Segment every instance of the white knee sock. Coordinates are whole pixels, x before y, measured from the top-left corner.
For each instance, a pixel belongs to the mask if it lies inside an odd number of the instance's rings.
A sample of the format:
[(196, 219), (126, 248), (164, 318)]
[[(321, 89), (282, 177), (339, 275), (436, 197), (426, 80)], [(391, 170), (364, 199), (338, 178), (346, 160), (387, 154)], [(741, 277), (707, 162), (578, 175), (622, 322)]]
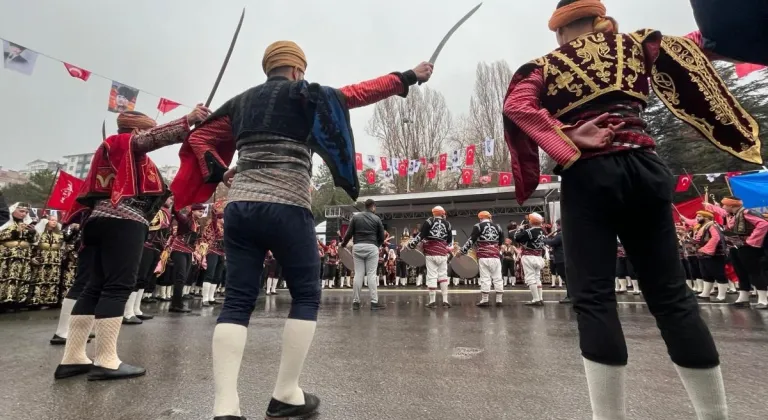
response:
[(217, 287), (218, 286), (212, 283), (210, 288), (209, 291), (208, 297), (208, 301), (211, 302), (215, 301), (215, 295)]
[(628, 284), (627, 279), (621, 279), (620, 277), (619, 282), (619, 291), (627, 291), (627, 286)]
[(273, 283), (273, 279), (268, 277), (267, 279), (266, 286), (266, 293), (271, 293)]
[(453, 278), (452, 281), (454, 286), (458, 286), (459, 280), (458, 278)]
[(202, 288), (202, 294), (203, 296), (202, 301), (204, 302), (208, 301), (208, 297), (210, 293), (211, 283), (208, 282), (204, 282)]
[(436, 300), (436, 291), (434, 290), (429, 290), (429, 303), (434, 303)]
[(445, 281), (440, 283), (440, 287), (441, 295), (442, 302), (448, 302), (448, 283), (449, 282)]
[(693, 289), (693, 281), (689, 280), (686, 280), (686, 284), (687, 284), (689, 288)]
[(126, 319), (131, 318), (135, 316), (134, 309), (136, 296), (136, 292), (132, 292), (129, 297), (125, 305), (124, 312), (124, 316)]
[(165, 290), (166, 298), (168, 299), (172, 298), (173, 292), (173, 286), (165, 286)]
[(703, 284), (702, 291), (699, 296), (701, 297), (708, 298), (714, 286), (714, 283), (708, 282), (704, 282)]
[(94, 366), (98, 366), (110, 369), (118, 369), (121, 363), (122, 363), (117, 354), (117, 342), (122, 323), (122, 319), (118, 317), (111, 318), (99, 319), (95, 320), (95, 326), (96, 340), (95, 338), (96, 355), (94, 359)]
[(278, 285), (278, 279), (273, 279), (272, 288), (272, 293), (276, 293), (276, 289)]
[(215, 389), (214, 416), (241, 416), (238, 391), (238, 380), (241, 363), (247, 339), (247, 327), (235, 324), (221, 323), (215, 327), (212, 346), (213, 369)]
[(593, 414), (593, 420), (624, 420), (626, 417), (625, 398), (625, 366), (614, 366), (597, 363), (584, 358), (583, 359)]
[(728, 281), (728, 290), (736, 291), (737, 290), (734, 282), (732, 281)]
[(722, 300), (726, 298), (728, 288), (728, 284), (723, 284), (719, 283), (718, 282), (717, 287), (718, 292), (717, 299)]
[(736, 301), (737, 302), (749, 302), (750, 300), (750, 296), (748, 291), (739, 290), (739, 295)]
[(489, 293), (482, 293), (481, 291), (481, 303), (488, 302), (489, 300)]
[(184, 286), (183, 289), (183, 295), (188, 295), (190, 292), (191, 287), (189, 286)]
[(699, 294), (703, 289), (704, 281), (701, 279), (696, 279), (695, 284), (695, 289)]
[(135, 315), (139, 316), (144, 314), (143, 313), (140, 308), (141, 304), (141, 301), (144, 294), (144, 289), (139, 289), (136, 293), (136, 297), (134, 303), (134, 311)]
[(619, 278), (617, 276), (615, 279), (615, 289), (617, 292), (620, 288), (619, 282)]
[(277, 380), (273, 394), (274, 398), (284, 403), (294, 405), (303, 405), (305, 401), (303, 392), (298, 383), (299, 377), (303, 369), (303, 365), (313, 339), (317, 322), (294, 319), (287, 319), (283, 333), (282, 352), (280, 365)]
[(501, 303), (502, 302), (503, 294), (502, 292), (496, 292), (496, 301), (497, 303)]
[(633, 288), (633, 292), (636, 293), (640, 292), (641, 291), (639, 285), (639, 280), (632, 279), (631, 281)]
[(540, 300), (538, 286), (537, 284), (532, 284), (528, 286), (532, 294), (532, 301), (535, 302)]
[(69, 336), (66, 343), (61, 364), (90, 364), (91, 360), (87, 357), (86, 348), (89, 336), (95, 320), (93, 315), (72, 315), (70, 318)]
[(675, 366), (693, 405), (699, 420), (728, 420), (728, 412), (724, 385), (720, 367), (705, 369), (693, 369), (681, 367)]
[(60, 315), (57, 327), (55, 334), (63, 338), (67, 338), (69, 329), (70, 317), (73, 308), (77, 300), (72, 299), (64, 298), (62, 304)]
[(768, 304), (768, 291), (764, 290), (757, 290), (758, 300), (757, 304)]

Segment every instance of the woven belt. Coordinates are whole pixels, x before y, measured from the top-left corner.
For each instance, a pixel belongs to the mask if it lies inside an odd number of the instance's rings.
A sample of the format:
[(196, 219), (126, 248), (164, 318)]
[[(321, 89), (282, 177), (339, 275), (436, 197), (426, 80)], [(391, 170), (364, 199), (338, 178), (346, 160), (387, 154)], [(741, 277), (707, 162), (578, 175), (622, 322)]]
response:
[(286, 169), (306, 172), (308, 170), (311, 175), (311, 170), (305, 166), (300, 164), (294, 163), (266, 163), (244, 162), (237, 162), (237, 171), (241, 172), (249, 170), (266, 169)]

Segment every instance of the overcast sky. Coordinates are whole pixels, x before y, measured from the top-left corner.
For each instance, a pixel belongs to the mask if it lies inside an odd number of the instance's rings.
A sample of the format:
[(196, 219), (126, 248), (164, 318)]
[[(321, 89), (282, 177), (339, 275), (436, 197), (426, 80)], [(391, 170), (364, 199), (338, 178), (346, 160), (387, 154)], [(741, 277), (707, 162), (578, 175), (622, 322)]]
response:
[[(0, 37), (140, 89), (136, 110), (155, 117), (158, 95), (189, 105), (205, 101), (215, 80), (242, 8), (246, 6), (246, 16), (235, 51), (213, 102), (214, 108), (238, 93), (265, 80), (260, 64), (265, 47), (275, 40), (290, 39), (302, 46), (308, 58), (307, 79), (338, 87), (391, 72), (409, 69), (428, 58), (449, 27), (478, 2), (474, 0), (235, 0), (220, 1), (191, 0), (0, 0)], [(34, 159), (61, 160), (63, 155), (92, 152), (101, 140), (100, 125), (105, 118), (108, 133), (114, 132), (116, 115), (106, 110), (111, 81), (93, 76), (87, 83), (70, 77), (62, 64), (40, 56), (31, 77), (0, 68), (0, 166), (18, 170)], [(486, 0), (476, 15), (457, 31), (439, 57), (430, 86), (442, 92), (454, 116), (467, 112), (474, 81), (476, 63), (504, 59), (514, 68), (556, 47), (554, 36), (545, 26), (557, 0), (520, 1)], [(688, 0), (604, 0), (611, 15), (617, 18), (624, 32), (647, 27), (679, 36), (696, 29)], [(379, 143), (364, 132), (373, 107), (369, 108), (351, 111), (358, 152), (379, 155)], [(178, 165), (177, 146), (151, 154), (159, 165)], [(158, 119), (162, 123), (184, 115), (188, 110), (181, 108)]]

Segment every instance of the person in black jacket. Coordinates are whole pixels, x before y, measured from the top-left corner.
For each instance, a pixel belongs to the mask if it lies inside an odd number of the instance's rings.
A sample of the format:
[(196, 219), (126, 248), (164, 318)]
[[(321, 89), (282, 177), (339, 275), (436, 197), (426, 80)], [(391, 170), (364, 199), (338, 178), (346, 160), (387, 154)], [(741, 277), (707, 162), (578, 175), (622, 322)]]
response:
[(366, 210), (353, 216), (341, 246), (345, 248), (350, 240), (354, 239), (353, 254), (355, 269), (355, 275), (353, 283), (353, 310), (360, 310), (360, 299), (359, 295), (363, 284), (363, 278), (366, 278), (369, 289), (371, 301), (371, 310), (384, 309), (385, 305), (378, 302), (377, 288), (378, 282), (376, 276), (379, 259), (379, 249), (385, 240), (385, 231), (381, 219), (375, 214), (376, 206), (374, 200), (369, 199), (365, 202)]
[(553, 285), (554, 283), (554, 276), (560, 276), (561, 283), (566, 283), (566, 297), (559, 302), (565, 304), (571, 303), (570, 296), (567, 290), (567, 286), (565, 264), (565, 256), (563, 246), (561, 223), (559, 219), (556, 222), (556, 232), (553, 238), (545, 238), (544, 243), (552, 248), (551, 256), (553, 256), (554, 266), (552, 271), (553, 279)]

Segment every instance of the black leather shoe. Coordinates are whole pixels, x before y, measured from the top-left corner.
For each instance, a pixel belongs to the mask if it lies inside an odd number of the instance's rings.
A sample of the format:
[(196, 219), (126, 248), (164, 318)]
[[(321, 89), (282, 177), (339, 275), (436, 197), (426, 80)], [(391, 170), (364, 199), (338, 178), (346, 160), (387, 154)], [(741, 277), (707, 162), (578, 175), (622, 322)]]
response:
[(476, 304), (477, 307), (488, 307), (490, 306), (490, 302), (488, 301), (481, 301)]
[(377, 310), (386, 309), (386, 304), (385, 304), (377, 302), (375, 303), (371, 303), (370, 309), (373, 310)]
[(153, 315), (143, 314), (141, 315), (136, 315), (137, 318), (143, 321), (144, 320), (150, 320), (154, 318), (154, 316)]
[(150, 298), (144, 298), (140, 301), (143, 303), (153, 303), (157, 302), (157, 299), (153, 297), (148, 297)]
[(732, 303), (733, 306), (737, 308), (745, 308), (749, 309), (751, 306), (749, 301), (744, 301), (742, 302), (736, 302)]
[(191, 311), (190, 309), (183, 307), (172, 307), (174, 306), (170, 307), (168, 311), (170, 312), (179, 313), (190, 313)]
[(442, 307), (445, 308), (451, 308), (452, 306), (449, 302), (443, 301), (442, 303)]
[(495, 306), (499, 307), (503, 306), (503, 302), (501, 301), (496, 301), (495, 304)]
[[(213, 306), (218, 305), (222, 304), (221, 303), (214, 300), (210, 300), (212, 301), (209, 301), (209, 304)], [(272, 293), (275, 294), (277, 293)]]
[(142, 376), (146, 374), (146, 369), (139, 367), (130, 365), (122, 362), (117, 369), (113, 369), (97, 366), (92, 367), (88, 376), (89, 381), (105, 380), (126, 379)]
[(193, 296), (189, 295), (188, 293), (187, 295), (183, 295), (182, 298), (184, 300), (192, 300), (193, 298)]
[(53, 345), (65, 345), (67, 340), (66, 338), (61, 337), (56, 334), (54, 334), (54, 335), (50, 340), (50, 344)]
[(54, 375), (54, 379), (62, 379), (80, 375), (85, 374), (90, 372), (93, 366), (92, 364), (61, 364), (57, 366)]
[(360, 310), (360, 306), (361, 306), (359, 302), (353, 302), (352, 309), (358, 311), (356, 310)]
[(437, 303), (436, 302), (432, 302), (425, 305), (426, 308), (433, 309), (437, 307)]
[(233, 416), (230, 415), (226, 416), (218, 416), (214, 417), (214, 420), (247, 420), (246, 417), (242, 416)]
[(267, 409), (265, 420), (284, 420), (293, 417), (302, 417), (311, 415), (317, 412), (320, 402), (319, 398), (311, 394), (304, 392), (305, 404), (300, 406), (297, 406), (284, 403), (272, 398)]
[(143, 321), (135, 316), (134, 316), (130, 318), (123, 318), (122, 323), (124, 325), (138, 325), (143, 324)]
[(558, 302), (561, 304), (571, 304), (572, 302), (570, 297), (566, 297)]

